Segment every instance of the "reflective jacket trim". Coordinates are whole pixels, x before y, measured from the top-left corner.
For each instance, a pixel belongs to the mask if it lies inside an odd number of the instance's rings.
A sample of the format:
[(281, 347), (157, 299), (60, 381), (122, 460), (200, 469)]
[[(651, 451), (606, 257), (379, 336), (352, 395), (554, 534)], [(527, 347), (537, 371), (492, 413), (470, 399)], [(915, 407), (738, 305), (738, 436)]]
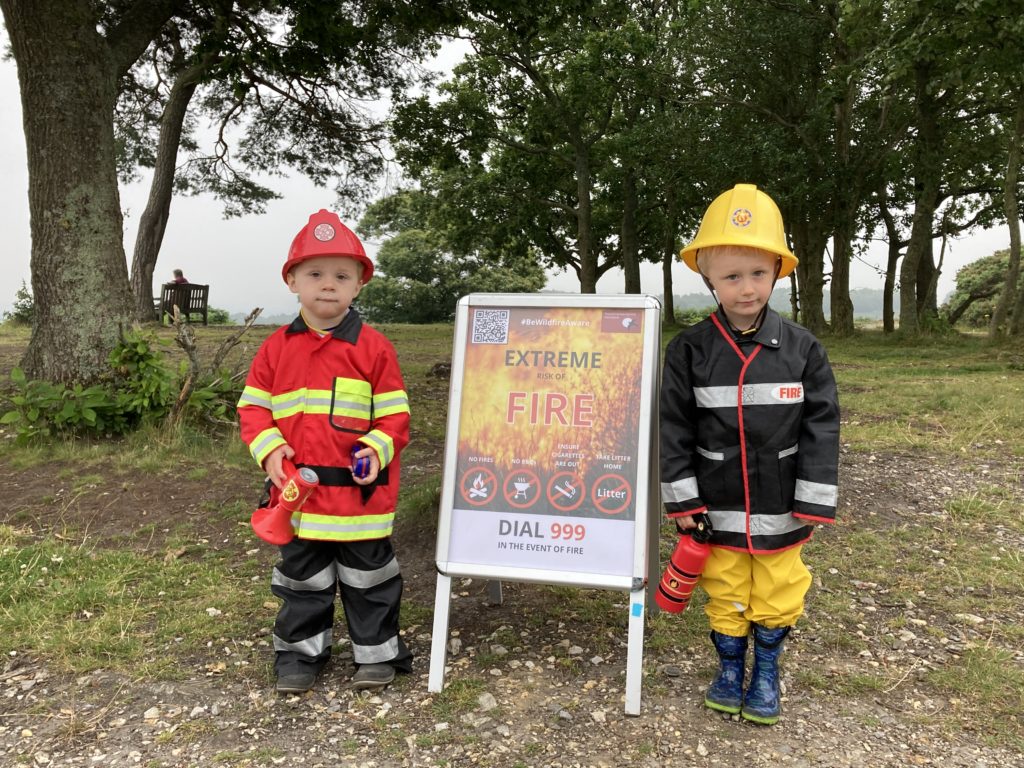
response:
[(360, 441), (375, 449), (382, 468), (388, 465), (391, 461), (394, 454), (394, 444), (392, 438), (386, 433), (380, 430), (376, 429), (360, 437)]
[(837, 486), (797, 479), (794, 498), (797, 500), (828, 507), (835, 507), (837, 503), (838, 490)]
[(799, 452), (799, 444), (796, 444), (779, 452), (778, 455), (779, 459), (781, 459)]
[(384, 392), (373, 395), (372, 402), (373, 413), (378, 418), (389, 415), (400, 413), (410, 413), (408, 396), (404, 390), (397, 390), (389, 392)]
[[(766, 515), (754, 514), (749, 516), (749, 530), (751, 536), (773, 536), (787, 533), (805, 527), (806, 523), (795, 519), (792, 513), (781, 515)], [(747, 534), (747, 515), (745, 511), (739, 510), (711, 510), (707, 513), (710, 519), (714, 531)]]
[(677, 503), (697, 498), (699, 495), (697, 479), (695, 476), (691, 476), (673, 481), (669, 483), (661, 483), (661, 490), (663, 502), (668, 503)]
[(331, 401), (331, 391), (302, 388), (278, 394), (272, 396), (272, 411), (274, 420), (281, 420), (301, 413), (317, 415), (326, 415), (330, 413)]
[(250, 452), (259, 465), (262, 466), (264, 461), (269, 454), (278, 447), (287, 444), (278, 428), (274, 427), (262, 431), (249, 443)]
[(364, 422), (368, 425), (373, 413), (372, 406), (372, 388), (368, 381), (356, 379), (337, 377), (334, 381), (333, 402), (330, 413), (335, 417), (345, 417)]
[(724, 461), (726, 455), (722, 452), (711, 451), (700, 446), (696, 446), (696, 450), (698, 454), (712, 461)]
[(803, 402), (803, 385), (799, 382), (774, 382), (742, 385), (742, 390), (736, 386), (693, 387), (697, 406), (705, 408), (735, 408), (739, 402), (744, 406), (759, 405), (788, 405)]
[(272, 399), (270, 393), (251, 386), (246, 386), (237, 404), (238, 408), (249, 406), (258, 406), (270, 410), (272, 406)]
[(393, 526), (394, 512), (375, 515), (347, 516), (327, 515), (297, 512), (292, 519), (296, 535), (301, 538), (338, 541), (360, 540), (386, 537), (391, 535)]

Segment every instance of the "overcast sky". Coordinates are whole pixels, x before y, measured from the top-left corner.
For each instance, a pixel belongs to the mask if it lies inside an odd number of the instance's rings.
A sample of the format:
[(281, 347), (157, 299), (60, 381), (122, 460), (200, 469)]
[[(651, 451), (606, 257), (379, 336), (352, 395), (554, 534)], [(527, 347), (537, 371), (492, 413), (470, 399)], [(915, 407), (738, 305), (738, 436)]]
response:
[[(210, 284), (210, 306), (243, 313), (259, 305), (266, 315), (293, 312), (296, 303), (279, 276), (292, 237), (318, 208), (332, 206), (334, 195), (301, 178), (271, 180), (270, 184), (284, 197), (268, 204), (266, 214), (225, 220), (221, 215), (221, 205), (211, 197), (176, 197), (172, 203), (168, 227), (154, 277), (155, 287), (170, 279), (173, 268), (181, 268), (189, 281)], [(16, 66), (12, 58), (0, 61), (0, 230), (3, 234), (4, 266), (0, 287), (0, 313), (10, 310), (23, 279), (30, 286), (30, 235), (27, 193), (28, 177)], [(979, 233), (951, 243), (939, 287), (940, 297), (952, 290), (955, 273), (961, 266), (1008, 245), (1009, 239), (1005, 226), (995, 230)], [(145, 182), (121, 187), (126, 257), (130, 262), (138, 222), (148, 194), (148, 177)], [(674, 293), (682, 294), (705, 291), (699, 279), (678, 261), (673, 266)], [(855, 261), (852, 270), (852, 287), (880, 287), (881, 281), (871, 267)], [(661, 294), (661, 265), (642, 265), (642, 290), (654, 294)], [(549, 276), (548, 289), (574, 292), (580, 289), (574, 273), (564, 273)], [(605, 273), (598, 285), (599, 293), (619, 293), (624, 286), (621, 270)], [(867, 257), (876, 266), (885, 264), (885, 243), (877, 243)], [(0, 45), (7, 49), (6, 33), (0, 29)], [(367, 250), (373, 257), (377, 245), (367, 241)]]

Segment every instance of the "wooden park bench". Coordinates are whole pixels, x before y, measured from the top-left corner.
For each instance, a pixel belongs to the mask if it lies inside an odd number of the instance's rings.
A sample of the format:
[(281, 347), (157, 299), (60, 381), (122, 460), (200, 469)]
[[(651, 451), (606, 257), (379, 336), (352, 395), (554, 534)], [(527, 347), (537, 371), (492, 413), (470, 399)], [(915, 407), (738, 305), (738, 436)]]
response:
[(189, 283), (172, 283), (162, 284), (159, 306), (159, 316), (162, 325), (166, 317), (173, 318), (173, 307), (178, 306), (180, 313), (189, 322), (192, 314), (201, 314), (203, 326), (208, 325), (207, 317), (209, 285)]

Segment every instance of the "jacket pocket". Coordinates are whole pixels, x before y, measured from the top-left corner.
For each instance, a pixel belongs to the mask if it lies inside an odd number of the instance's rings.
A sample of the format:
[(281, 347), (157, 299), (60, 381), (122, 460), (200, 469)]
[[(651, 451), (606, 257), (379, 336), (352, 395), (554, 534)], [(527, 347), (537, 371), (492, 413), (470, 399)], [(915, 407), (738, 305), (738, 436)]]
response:
[(333, 386), (329, 418), (329, 422), (334, 429), (345, 432), (364, 434), (369, 431), (372, 420), (372, 390), (370, 384), (364, 380), (335, 377)]
[(767, 509), (763, 511), (791, 512), (793, 508), (797, 467), (798, 446), (794, 445), (782, 450), (773, 449), (764, 451), (759, 458), (759, 482), (764, 499), (770, 506), (774, 502), (782, 506), (780, 510)]
[(742, 509), (744, 497), (742, 474), (739, 470), (739, 447), (733, 447), (720, 450), (712, 450), (697, 446), (697, 475), (700, 498), (706, 504), (715, 508), (727, 508)]

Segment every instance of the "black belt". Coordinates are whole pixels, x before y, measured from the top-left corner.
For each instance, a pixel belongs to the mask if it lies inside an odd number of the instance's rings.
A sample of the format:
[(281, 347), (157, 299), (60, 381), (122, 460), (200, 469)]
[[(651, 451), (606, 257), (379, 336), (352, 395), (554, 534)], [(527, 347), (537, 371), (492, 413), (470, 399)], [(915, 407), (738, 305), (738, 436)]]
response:
[(389, 484), (389, 468), (385, 467), (379, 471), (373, 483), (366, 485), (361, 485), (356, 483), (350, 468), (346, 467), (326, 466), (320, 466), (297, 464), (296, 467), (306, 467), (314, 471), (319, 479), (319, 485), (339, 487), (359, 487), (364, 505), (368, 501), (377, 486)]
[(308, 465), (304, 464), (296, 464), (296, 467), (306, 467), (314, 471), (319, 479), (319, 484), (325, 486), (337, 486), (346, 487), (357, 486), (363, 488), (389, 484), (389, 468), (386, 467), (380, 470), (374, 482), (368, 486), (356, 484), (350, 468), (346, 467)]

